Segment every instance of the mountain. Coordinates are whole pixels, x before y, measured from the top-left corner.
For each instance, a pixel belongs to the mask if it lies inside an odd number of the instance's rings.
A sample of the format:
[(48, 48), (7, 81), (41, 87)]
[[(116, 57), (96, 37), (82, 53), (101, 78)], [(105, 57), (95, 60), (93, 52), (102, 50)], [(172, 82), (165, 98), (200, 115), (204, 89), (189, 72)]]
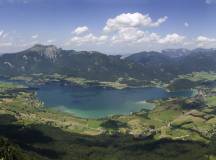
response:
[(17, 53), (5, 54), (0, 56), (0, 76), (13, 76), (44, 73), (42, 74), (52, 74), (57, 73), (61, 75), (73, 76), (102, 81), (114, 81), (120, 78), (134, 78), (140, 80), (150, 80), (157, 79), (165, 81), (173, 78), (180, 74), (190, 73), (194, 71), (209, 71), (211, 70), (216, 71), (216, 50), (212, 49), (204, 49), (188, 50), (184, 49), (172, 50), (165, 50), (161, 52), (142, 52), (131, 55), (123, 59), (120, 55), (108, 55), (98, 52), (93, 51), (91, 52), (86, 51), (64, 50), (51, 45), (46, 46), (42, 45), (36, 45), (31, 48)]
[(38, 44), (36, 45), (31, 48), (25, 51), (28, 53), (29, 52), (34, 52), (40, 54), (40, 55), (45, 57), (49, 59), (55, 60), (58, 55), (59, 54), (61, 53), (61, 49), (60, 49), (53, 45), (45, 46)]
[(173, 58), (183, 57), (188, 55), (192, 52), (191, 51), (187, 49), (182, 48), (180, 49), (170, 49), (162, 50), (161, 52), (162, 54), (167, 56)]
[(165, 74), (163, 75), (172, 75), (187, 74), (192, 72), (207, 71), (216, 71), (216, 50), (214, 49), (205, 49), (197, 48), (199, 49), (189, 50), (184, 49), (170, 50), (165, 50), (161, 52), (142, 52), (134, 54), (126, 58), (126, 60), (138, 63), (144, 67), (144, 68), (148, 67), (150, 69), (154, 71), (154, 69), (158, 70), (159, 68), (163, 70)]
[(179, 64), (179, 71), (180, 69), (182, 73), (189, 73), (195, 71), (216, 71), (216, 50), (212, 49), (196, 49), (191, 51), (191, 54), (190, 54), (179, 61), (178, 66)]
[(156, 75), (157, 79), (163, 80), (166, 79), (171, 79), (176, 76), (175, 75), (177, 69), (174, 60), (170, 57), (159, 52), (156, 52), (153, 51), (149, 52), (142, 52), (134, 54), (133, 54), (125, 59), (125, 60), (133, 62), (142, 66), (144, 72), (147, 73), (151, 73), (155, 75)]
[[(142, 69), (141, 65), (138, 65), (133, 62), (121, 59), (121, 56), (115, 56), (107, 55), (97, 52), (91, 52), (83, 51), (79, 52), (72, 50), (65, 50), (59, 49), (54, 46), (35, 45), (31, 48), (21, 52), (17, 53), (9, 54), (5, 54), (0, 57), (0, 75), (13, 76), (25, 74), (35, 74), (39, 73), (50, 74), (56, 73), (64, 75), (83, 77), (88, 79), (105, 80), (116, 80), (120, 77), (126, 77), (130, 76), (136, 78), (142, 77)], [(150, 77), (147, 74), (146, 77)]]

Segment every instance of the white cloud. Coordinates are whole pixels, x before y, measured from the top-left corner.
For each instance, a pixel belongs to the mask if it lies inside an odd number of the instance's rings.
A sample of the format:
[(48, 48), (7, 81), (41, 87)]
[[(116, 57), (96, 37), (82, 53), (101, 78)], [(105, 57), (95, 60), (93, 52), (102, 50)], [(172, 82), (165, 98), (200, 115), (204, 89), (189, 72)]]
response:
[(189, 27), (189, 23), (187, 22), (185, 22), (184, 25), (185, 27)]
[(160, 35), (159, 35), (156, 33), (146, 33), (145, 36), (138, 40), (139, 43), (148, 42), (158, 42), (160, 39)]
[(167, 43), (171, 44), (175, 44), (182, 43), (184, 41), (185, 37), (177, 34), (178, 33), (174, 33), (172, 34), (168, 34), (163, 38), (161, 38), (158, 42), (161, 44), (167, 44)]
[(74, 44), (79, 45), (92, 43), (95, 44), (99, 44), (104, 43), (107, 39), (108, 37), (106, 35), (96, 36), (91, 33), (89, 33), (89, 34), (81, 36), (75, 36), (71, 38), (69, 42), (66, 43), (66, 45)]
[(216, 42), (216, 39), (214, 38), (209, 38), (204, 36), (201, 36), (197, 37), (197, 42)]
[(178, 44), (182, 43), (185, 39), (185, 36), (182, 36), (176, 33), (170, 34), (168, 34), (164, 37), (162, 37), (158, 34), (153, 32), (153, 33), (145, 31), (140, 30), (136, 28), (124, 28), (122, 29), (112, 36), (111, 41), (113, 43), (122, 43), (126, 44), (126, 43), (130, 44), (141, 43), (143, 44), (150, 43), (155, 45), (160, 44)]
[(32, 34), (32, 39), (36, 39), (40, 36), (37, 34), (33, 35)]
[(139, 30), (135, 28), (123, 28), (119, 30), (116, 34), (112, 36), (112, 39), (111, 39), (113, 43), (128, 42), (134, 42), (134, 43), (136, 42), (143, 37), (145, 33), (144, 32), (144, 31)]
[(54, 39), (49, 39), (51, 40), (47, 40), (47, 43), (51, 44), (56, 42), (56, 40)]
[(216, 38), (211, 38), (203, 36), (198, 36), (196, 39), (197, 45), (200, 47), (216, 47)]
[(143, 46), (151, 44), (153, 47), (158, 45), (159, 44), (164, 45), (168, 45), (179, 44), (183, 45), (185, 38), (184, 36), (181, 36), (175, 33), (173, 34), (168, 34), (164, 37), (161, 37), (159, 34), (155, 33), (144, 32), (144, 31), (133, 29), (124, 29), (119, 32), (111, 37), (105, 36), (105, 35), (97, 37), (92, 34), (84, 35), (86, 36), (76, 37), (72, 37), (71, 41), (70, 39), (70, 44), (84, 45), (93, 44), (113, 44), (127, 46), (127, 45), (134, 46), (134, 47), (139, 44), (139, 45), (143, 45)]
[(151, 46), (152, 48), (153, 49), (159, 46), (163, 45), (170, 46), (178, 44), (184, 45), (183, 44), (185, 37), (180, 35), (176, 33), (171, 34), (167, 34), (164, 38), (157, 33), (147, 31), (137, 27), (132, 27), (128, 26), (130, 27), (123, 27), (119, 28), (114, 32), (107, 34), (96, 36), (95, 35), (91, 33), (78, 35), (73, 36), (70, 40), (65, 43), (66, 46), (74, 46), (74, 45), (82, 47), (88, 46), (89, 47), (94, 47), (92, 48), (93, 50), (96, 45), (100, 44), (100, 46), (110, 47), (114, 47), (125, 46), (125, 48), (129, 47), (136, 48), (136, 46), (143, 46), (143, 50), (145, 50), (145, 46)]
[(204, 1), (208, 4), (216, 4), (216, 0), (206, 0)]
[(83, 26), (81, 27), (77, 27), (73, 32), (74, 34), (79, 35), (85, 33), (89, 30), (87, 26)]
[(104, 31), (110, 32), (113, 31), (121, 30), (122, 28), (137, 27), (157, 27), (159, 26), (166, 21), (168, 17), (162, 17), (158, 19), (158, 20), (154, 22), (151, 17), (147, 14), (145, 15), (137, 12), (135, 13), (124, 13), (119, 15), (114, 18), (111, 18), (107, 20), (106, 25), (104, 28)]
[(158, 34), (154, 33), (148, 33), (150, 32), (140, 30), (136, 28), (122, 28), (122, 29), (117, 32), (117, 33), (113, 35), (111, 39), (112, 41), (112, 43), (134, 43), (132, 44), (136, 43), (153, 42), (157, 42), (160, 38), (160, 36)]

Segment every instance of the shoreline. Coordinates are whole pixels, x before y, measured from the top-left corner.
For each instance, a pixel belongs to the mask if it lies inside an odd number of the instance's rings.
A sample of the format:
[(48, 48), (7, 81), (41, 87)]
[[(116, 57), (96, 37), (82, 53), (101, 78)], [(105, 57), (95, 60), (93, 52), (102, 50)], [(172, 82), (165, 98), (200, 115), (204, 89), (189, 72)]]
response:
[[(174, 92), (168, 89), (163, 87), (163, 86), (156, 85), (140, 86), (128, 86), (124, 88), (118, 89), (120, 88), (115, 88), (108, 86), (92, 85), (94, 86), (80, 85), (75, 85), (72, 83), (60, 83), (63, 81), (56, 81), (50, 80), (52, 81), (46, 81), (45, 83), (41, 83), (38, 85), (34, 84), (36, 83), (35, 80), (32, 84), (32, 81), (17, 80), (16, 78), (16, 80), (12, 79), (14, 80), (9, 79), (9, 82), (14, 82), (12, 81), (18, 82), (16, 81), (27, 83), (25, 84), (29, 86), (28, 87), (27, 91), (29, 90), (34, 92), (37, 93), (37, 90), (41, 87), (45, 86), (46, 85), (57, 85), (67, 87), (73, 87), (90, 88), (108, 89), (115, 90), (119, 90), (136, 89), (154, 88), (162, 89), (170, 93), (170, 92)], [(76, 115), (75, 113), (70, 111), (70, 113), (68, 112), (66, 112), (60, 109), (61, 112), (64, 113), (71, 114), (73, 117), (87, 119), (93, 119), (90, 117), (84, 117)], [(137, 113), (142, 112), (143, 109), (146, 109), (144, 108), (140, 109), (140, 110), (130, 113), (126, 114), (119, 114), (118, 116), (128, 116), (132, 114), (136, 114)], [(105, 117), (93, 118), (94, 119), (104, 119), (109, 118), (115, 116), (117, 116), (116, 114), (110, 114), (112, 115), (103, 116)], [(59, 109), (55, 107), (47, 107), (45, 104), (45, 108), (48, 108), (55, 111), (59, 111)], [(192, 97), (196, 96), (195, 90), (194, 92), (191, 96)], [(44, 102), (40, 100), (42, 104), (43, 102), (43, 104), (45, 103)], [(149, 100), (144, 100), (148, 103)], [(169, 98), (173, 98), (175, 97), (171, 97)], [(161, 100), (163, 99), (162, 97)], [(153, 101), (155, 100), (150, 100)], [(6, 78), (5, 80), (7, 80)], [(180, 89), (179, 91), (181, 91)], [(167, 99), (169, 99), (168, 97)]]

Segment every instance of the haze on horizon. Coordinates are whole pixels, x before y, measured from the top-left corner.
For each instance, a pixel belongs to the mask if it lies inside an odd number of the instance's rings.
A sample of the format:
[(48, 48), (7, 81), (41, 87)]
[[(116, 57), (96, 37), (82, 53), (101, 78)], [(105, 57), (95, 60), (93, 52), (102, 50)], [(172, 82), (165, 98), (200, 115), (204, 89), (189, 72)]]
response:
[(35, 44), (42, 44), (47, 45), (52, 44), (64, 49), (87, 50), (92, 50), (110, 54), (124, 54), (137, 52), (145, 50), (160, 50), (170, 48), (184, 48), (191, 49), (199, 47), (206, 48), (216, 48), (216, 33), (213, 32), (216, 27), (216, 0), (164, 0), (163, 3), (159, 0), (125, 0), (124, 2), (120, 0), (100, 1), (102, 0), (11, 0), (0, 0), (0, 17), (1, 21), (0, 30), (0, 53), (15, 52), (23, 50), (31, 47)]

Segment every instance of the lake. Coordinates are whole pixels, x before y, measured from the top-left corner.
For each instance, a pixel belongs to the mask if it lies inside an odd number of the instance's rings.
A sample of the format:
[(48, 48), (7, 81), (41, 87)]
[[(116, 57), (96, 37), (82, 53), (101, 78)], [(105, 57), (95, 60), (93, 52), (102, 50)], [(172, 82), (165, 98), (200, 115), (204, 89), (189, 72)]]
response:
[(159, 99), (173, 97), (189, 97), (193, 95), (193, 91), (189, 90), (183, 91), (169, 92), (165, 90), (158, 88), (149, 88), (129, 89), (117, 90), (113, 89), (91, 88), (87, 88), (73, 87), (54, 85), (50, 84), (48, 85), (40, 86), (37, 92), (37, 95), (40, 100), (44, 102), (45, 106), (56, 109), (60, 111), (71, 113), (77, 116), (85, 118), (100, 118), (115, 115), (121, 114), (126, 115), (130, 114), (132, 112), (136, 112), (142, 109), (154, 109), (154, 104), (146, 103), (145, 100)]

